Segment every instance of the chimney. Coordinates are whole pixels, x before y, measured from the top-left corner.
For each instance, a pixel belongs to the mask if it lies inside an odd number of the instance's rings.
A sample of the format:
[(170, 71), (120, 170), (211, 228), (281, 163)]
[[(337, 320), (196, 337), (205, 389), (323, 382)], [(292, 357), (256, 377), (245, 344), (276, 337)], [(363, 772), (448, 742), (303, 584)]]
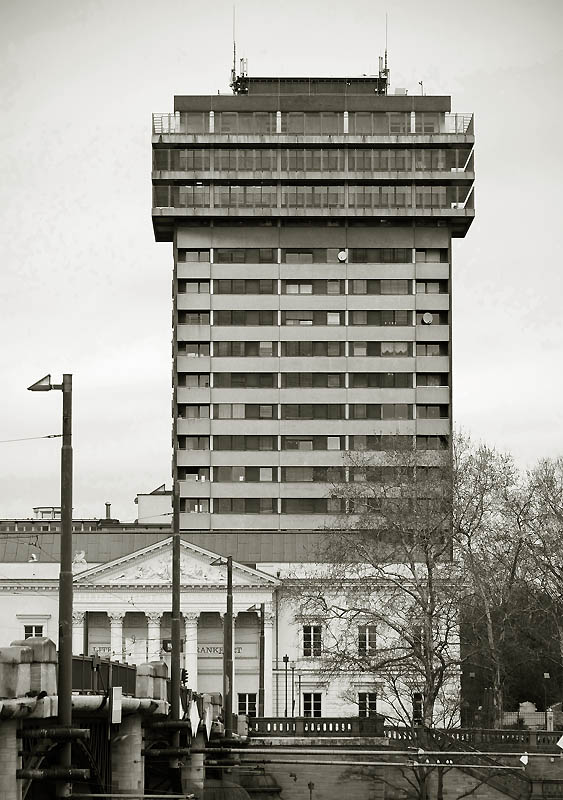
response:
[(106, 514), (105, 516), (106, 520), (110, 520), (111, 518), (111, 503), (109, 502), (105, 502)]

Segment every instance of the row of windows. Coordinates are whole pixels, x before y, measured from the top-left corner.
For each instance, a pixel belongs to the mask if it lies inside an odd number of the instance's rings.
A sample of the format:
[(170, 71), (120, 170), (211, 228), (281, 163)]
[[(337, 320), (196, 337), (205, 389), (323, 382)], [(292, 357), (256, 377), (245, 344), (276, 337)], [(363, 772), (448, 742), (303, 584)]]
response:
[[(281, 388), (378, 388), (383, 389), (406, 388), (414, 388), (413, 375), (418, 387), (444, 387), (448, 385), (448, 377), (447, 373), (318, 373), (296, 373), (281, 373)], [(214, 404), (213, 418), (248, 418), (252, 419), (267, 418), (277, 419), (277, 405), (264, 405), (237, 403), (224, 404)], [(257, 380), (252, 376), (248, 376), (244, 373), (216, 373), (216, 376), (231, 376), (215, 383), (215, 388), (224, 388), (228, 381), (228, 388), (249, 388), (247, 381)], [(182, 403), (178, 404), (178, 416), (182, 418), (210, 418), (209, 405), (196, 405)], [(346, 374), (350, 375), (346, 386)]]
[(177, 171), (226, 171), (275, 172), (279, 170), (286, 172), (342, 172), (347, 170), (352, 172), (403, 171), (438, 171), (464, 168), (469, 153), (468, 149), (420, 148), (411, 149), (399, 148), (293, 148), (289, 149), (253, 148), (210, 149), (206, 148), (188, 148), (184, 149), (153, 149), (153, 166), (154, 170)]
[(465, 133), (468, 122), (463, 115), (453, 115), (437, 112), (300, 112), (272, 112), (266, 111), (244, 112), (217, 111), (213, 112), (179, 112), (167, 115), (155, 115), (152, 130), (156, 133), (222, 134), (243, 134), (336, 135), (374, 135), (381, 136), (407, 134)]
[[(413, 281), (408, 279), (348, 279), (348, 292), (346, 292), (346, 281), (342, 279), (310, 279), (308, 280), (280, 280), (280, 291), (281, 295), (346, 295), (407, 295), (413, 293)], [(179, 279), (178, 284), (178, 292), (182, 294), (210, 294), (212, 287), (213, 294), (257, 294), (278, 295), (278, 279), (250, 279), (238, 278), (236, 279), (215, 279), (211, 288), (210, 280), (193, 280)], [(416, 294), (429, 294), (448, 293), (448, 280), (416, 281)]]
[[(258, 451), (299, 450), (303, 451), (322, 450), (345, 450), (345, 436), (328, 436), (286, 435), (279, 437), (279, 444), (277, 435), (213, 435), (213, 451)], [(380, 407), (380, 416), (368, 417), (368, 413), (378, 413), (365, 410), (365, 416), (357, 416), (356, 419), (408, 419), (408, 407), (402, 408), (403, 404), (390, 404)], [(190, 436), (180, 435), (178, 439), (178, 449), (193, 451), (211, 451), (211, 438), (207, 436)], [(384, 449), (375, 434), (371, 440), (369, 435), (349, 436), (348, 450)], [(438, 419), (447, 417), (448, 407), (444, 405), (424, 406), (422, 419)], [(304, 420), (312, 417), (303, 417)]]
[(439, 208), (462, 207), (468, 195), (468, 187), (455, 185), (351, 185), (297, 185), (281, 184), (278, 203), (278, 185), (217, 184), (207, 185), (199, 184), (180, 185), (161, 184), (153, 186), (153, 207), (158, 208), (312, 208), (316, 209), (329, 208), (334, 209)]
[[(347, 256), (346, 260), (350, 263), (413, 263), (413, 247), (346, 248), (302, 248), (280, 248), (278, 254), (278, 248), (213, 248), (213, 263), (277, 263), (279, 259), (283, 263), (339, 263), (338, 254), (344, 251)], [(416, 262), (435, 262), (446, 263), (448, 259), (448, 248), (414, 248), (414, 257)], [(193, 249), (179, 248), (177, 255), (178, 262), (211, 262), (211, 249)]]
[[(295, 709), (295, 698), (293, 698), (294, 707), (291, 714), (292, 717), (297, 713), (308, 718), (318, 718), (322, 716), (322, 694), (319, 692), (302, 692), (297, 699), (298, 707)], [(360, 692), (358, 695), (358, 715), (363, 718), (376, 715), (377, 701), (377, 697), (376, 693)], [(239, 715), (245, 715), (250, 718), (254, 718), (257, 716), (256, 693), (238, 693), (238, 700), (237, 709)]]
[[(436, 482), (445, 478), (442, 468), (434, 466), (418, 466), (415, 471), (413, 467), (405, 466), (384, 466), (352, 467), (348, 468), (335, 466), (286, 466), (281, 468), (268, 466), (214, 466), (213, 471), (213, 483), (242, 483), (278, 482), (287, 483), (316, 482), (343, 483), (350, 482), (366, 482), (390, 484), (407, 481), (429, 481)], [(181, 480), (207, 482), (211, 480), (210, 467), (196, 467), (194, 468), (183, 468)]]
[[(341, 513), (345, 511), (345, 502), (339, 499), (327, 498), (290, 498), (282, 499), (278, 505), (278, 498), (213, 498), (213, 513), (218, 514), (300, 514), (312, 514)], [(211, 504), (209, 498), (181, 498), (180, 509), (182, 513), (210, 513)]]
[[(328, 404), (316, 403), (314, 404), (283, 404), (279, 407), (281, 420), (310, 419), (413, 419), (413, 405), (404, 403), (376, 404), (360, 404), (356, 403)], [(214, 419), (265, 419), (274, 420), (278, 419), (278, 404), (259, 404), (226, 403), (213, 405)], [(210, 405), (192, 405), (180, 404), (178, 408), (178, 417), (188, 419), (209, 419)], [(448, 418), (448, 406), (440, 405), (417, 404), (417, 418)], [(346, 418), (346, 407), (349, 411)]]
[[(258, 404), (224, 403), (214, 404), (213, 411), (214, 419), (278, 419), (278, 404)], [(346, 404), (281, 404), (280, 409), (281, 419), (344, 419), (346, 414)], [(348, 407), (349, 419), (412, 419), (413, 407), (407, 404), (355, 404), (349, 403)], [(189, 419), (209, 419), (210, 405), (192, 405), (180, 404), (178, 409), (179, 417)], [(424, 414), (428, 414), (428, 408), (433, 408), (426, 405), (420, 405), (416, 407)]]
[[(320, 657), (322, 653), (322, 625), (304, 625), (302, 633), (303, 649), (303, 657)], [(375, 625), (359, 625), (357, 633), (357, 652), (359, 656), (370, 657), (375, 656), (377, 649), (377, 630)], [(371, 695), (367, 693), (362, 693), (359, 697), (363, 697), (365, 702), (371, 702), (375, 703), (375, 695)]]
[[(345, 386), (345, 373), (281, 373), (281, 388), (413, 388), (413, 375), (417, 374), (416, 385), (420, 387), (442, 387), (448, 385), (447, 373), (349, 373), (349, 387)], [(214, 373), (214, 388), (280, 388), (277, 384), (277, 373)], [(259, 409), (273, 408), (269, 405), (260, 405), (236, 403), (234, 404), (216, 404), (214, 408), (214, 418), (223, 418), (229, 408), (237, 410), (237, 414), (257, 414)], [(179, 416), (187, 418), (209, 418), (209, 406), (180, 403), (178, 408)], [(199, 375), (190, 373), (182, 373), (179, 377), (179, 386), (194, 386), (187, 380)], [(246, 416), (246, 418), (262, 418), (259, 416)]]
[(180, 499), (180, 512), (188, 513), (239, 514), (239, 515), (254, 514), (274, 515), (281, 514), (340, 514), (344, 513), (359, 514), (379, 510), (383, 504), (382, 500), (378, 498), (365, 498), (345, 500), (341, 498), (277, 498), (273, 497), (251, 498), (238, 497), (234, 498), (190, 498)]
[[(297, 698), (298, 707), (295, 709), (295, 697), (293, 700), (294, 705), (291, 716), (298, 714), (308, 718), (317, 718), (322, 717), (322, 694), (319, 692), (302, 692), (300, 697)], [(377, 694), (374, 692), (359, 692), (357, 701), (359, 717), (366, 717), (375, 716), (377, 712)], [(250, 718), (255, 718), (257, 715), (256, 693), (238, 693), (238, 700), (237, 709), (240, 716), (245, 715)], [(293, 698), (294, 692), (291, 693)]]
[[(217, 341), (212, 343), (208, 342), (179, 342), (179, 354), (194, 357), (211, 355), (211, 346), (215, 357), (279, 357), (278, 341)], [(346, 343), (341, 341), (281, 341), (281, 357), (346, 357)], [(372, 356), (377, 357), (412, 357), (414, 350), (415, 342), (368, 341), (349, 341), (348, 346), (348, 355), (352, 357)], [(417, 355), (448, 355), (448, 346), (446, 342), (434, 343), (417, 342), (416, 348)]]
[[(34, 520), (30, 520), (27, 522), (16, 522), (18, 521), (0, 523), (0, 531), (5, 532), (15, 532), (19, 531), (34, 532), (57, 532), (61, 530), (61, 525), (60, 521), (49, 522)], [(76, 532), (95, 531), (99, 529), (99, 524), (96, 522), (91, 523), (80, 522), (72, 524), (72, 531)]]
[[(338, 450), (389, 452), (407, 452), (415, 446), (417, 451), (438, 450), (447, 450), (449, 443), (448, 436), (424, 435), (413, 436), (381, 434), (349, 436), (347, 442), (345, 436), (282, 436), (280, 440), (282, 451), (291, 450), (302, 451), (325, 450)], [(233, 436), (231, 437), (222, 437), (220, 443), (223, 450), (278, 450), (277, 437), (261, 436)], [(178, 476), (180, 480), (209, 480), (209, 469), (205, 467), (179, 467)], [(178, 442), (180, 448), (185, 447), (187, 437), (179, 437)], [(209, 437), (189, 437), (197, 442), (201, 439), (204, 445)], [(214, 437), (214, 447), (217, 443), (218, 437)]]
[[(214, 388), (280, 388), (278, 384), (277, 373), (244, 373), (214, 373)], [(178, 377), (178, 385), (187, 388), (211, 388), (211, 373), (180, 373)], [(360, 357), (364, 356), (391, 355), (406, 355), (409, 353), (388, 351), (381, 353), (381, 349), (376, 347), (372, 349), (368, 345), (380, 345), (389, 343), (377, 343), (355, 342), (350, 344), (356, 346), (350, 349), (350, 355)], [(417, 343), (417, 356), (446, 356), (448, 351), (446, 343)], [(281, 388), (288, 388), (306, 386), (307, 377), (302, 378), (290, 377), (292, 375), (306, 375), (310, 373), (282, 373)], [(439, 373), (428, 373), (429, 377), (425, 379), (422, 373), (418, 373), (417, 386), (442, 386), (447, 385), (446, 376), (435, 377)], [(360, 373), (350, 373), (359, 376), (353, 380), (359, 381), (354, 385), (361, 388), (363, 379)], [(312, 383), (316, 378), (311, 377), (311, 387), (317, 385), (323, 387), (324, 378), (318, 378), (319, 384)], [(336, 378), (332, 378), (331, 388), (336, 388)], [(381, 388), (388, 388), (385, 383), (386, 378), (382, 378)], [(329, 377), (325, 386), (329, 388)], [(390, 343), (400, 345), (410, 343)], [(392, 380), (401, 381), (400, 377)], [(386, 375), (386, 373), (370, 373)], [(396, 386), (400, 388), (398, 382)]]
[[(279, 317), (281, 326), (342, 326), (347, 324), (351, 326), (367, 325), (372, 326), (409, 326), (413, 324), (413, 313), (411, 309), (379, 309), (375, 310), (359, 309), (346, 311), (310, 310), (293, 309), (280, 311)], [(273, 309), (249, 310), (220, 310), (213, 311), (213, 325), (218, 326), (278, 326), (278, 311)], [(180, 310), (178, 314), (178, 323), (186, 325), (207, 326), (211, 324), (211, 311)], [(448, 311), (416, 311), (416, 325), (448, 325)]]

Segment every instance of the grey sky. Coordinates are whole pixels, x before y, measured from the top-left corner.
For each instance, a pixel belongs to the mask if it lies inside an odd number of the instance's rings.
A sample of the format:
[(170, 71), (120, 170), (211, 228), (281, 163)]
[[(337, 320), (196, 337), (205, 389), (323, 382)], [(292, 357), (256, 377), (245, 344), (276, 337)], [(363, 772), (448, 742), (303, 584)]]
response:
[[(74, 373), (75, 515), (103, 516), (105, 499), (113, 502), (113, 513), (125, 520), (135, 518), (134, 495), (170, 481), (171, 244), (154, 244), (150, 219), (150, 113), (173, 110), (173, 94), (227, 92), (232, 53), (230, 2), (119, 0), (26, 0), (3, 4), (0, 25), (2, 229), (0, 239), (2, 274), (2, 407), (0, 440), (60, 432), (61, 393), (31, 394), (25, 388), (49, 371), (58, 380), (63, 370)], [(250, 75), (356, 75), (375, 71), (384, 46), (385, 10), (389, 11), (389, 47), (392, 87), (403, 86), (416, 94), (423, 79), (426, 94), (452, 94), (452, 110), (476, 114), (476, 219), (466, 239), (454, 243), (454, 382), (456, 423), (492, 444), (511, 450), (524, 466), (542, 455), (563, 454), (561, 302), (561, 159), (560, 155), (563, 3), (559, 0), (454, 3), (443, 0), (354, 0), (341, 4), (307, 0), (285, 0), (281, 3), (237, 1), (238, 54), (248, 58)], [(0, 517), (29, 516), (33, 506), (59, 504), (59, 439), (0, 444)]]

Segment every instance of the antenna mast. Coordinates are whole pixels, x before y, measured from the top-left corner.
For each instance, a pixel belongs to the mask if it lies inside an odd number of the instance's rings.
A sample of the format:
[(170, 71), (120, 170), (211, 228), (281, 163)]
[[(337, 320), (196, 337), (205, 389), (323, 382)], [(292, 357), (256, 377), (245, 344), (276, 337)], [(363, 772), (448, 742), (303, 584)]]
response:
[(237, 6), (233, 5), (232, 14), (232, 27), (233, 49), (233, 64), (231, 72), (231, 81), (230, 85), (234, 92), (236, 80), (236, 18), (236, 7)]
[(380, 88), (378, 89), (378, 93), (387, 95), (388, 91), (389, 81), (388, 56), (388, 16), (386, 12), (385, 17), (385, 43), (384, 60), (380, 55), (379, 60), (379, 70)]
[(385, 18), (385, 49), (384, 64), (385, 86), (385, 94), (388, 93), (390, 73), (388, 66), (388, 15), (386, 11)]

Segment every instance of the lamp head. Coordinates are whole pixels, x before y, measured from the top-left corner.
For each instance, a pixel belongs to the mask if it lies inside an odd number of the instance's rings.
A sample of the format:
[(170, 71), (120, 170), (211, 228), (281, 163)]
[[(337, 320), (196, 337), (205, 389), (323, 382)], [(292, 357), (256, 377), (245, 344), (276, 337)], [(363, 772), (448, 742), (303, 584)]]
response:
[(53, 384), (51, 382), (51, 376), (52, 375), (48, 374), (41, 379), (30, 386), (28, 388), (29, 391), (48, 391), (54, 388)]

